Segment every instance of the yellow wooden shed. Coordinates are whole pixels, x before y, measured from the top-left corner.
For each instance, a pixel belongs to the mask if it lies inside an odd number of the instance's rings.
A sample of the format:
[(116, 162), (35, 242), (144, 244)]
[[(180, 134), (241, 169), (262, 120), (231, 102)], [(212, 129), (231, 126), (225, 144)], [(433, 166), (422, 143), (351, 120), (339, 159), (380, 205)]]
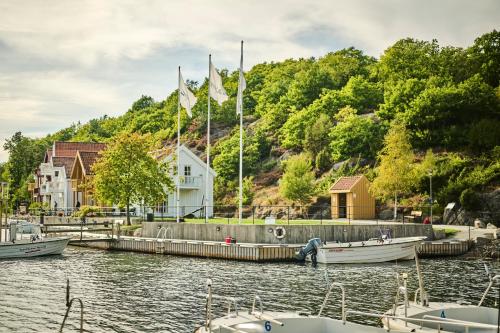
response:
[(370, 194), (369, 189), (370, 183), (364, 175), (357, 175), (359, 176), (341, 177), (330, 187), (331, 199), (331, 209), (332, 219), (338, 218), (361, 219), (375, 219), (375, 198)]

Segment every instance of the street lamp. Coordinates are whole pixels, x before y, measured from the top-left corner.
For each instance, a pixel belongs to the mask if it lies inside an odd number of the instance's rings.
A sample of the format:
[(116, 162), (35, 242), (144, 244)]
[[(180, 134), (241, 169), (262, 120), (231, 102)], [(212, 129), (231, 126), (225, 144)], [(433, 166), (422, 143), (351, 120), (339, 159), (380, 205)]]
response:
[(431, 226), (433, 223), (433, 201), (432, 184), (432, 170), (433, 169), (429, 170), (430, 188), (430, 220)]

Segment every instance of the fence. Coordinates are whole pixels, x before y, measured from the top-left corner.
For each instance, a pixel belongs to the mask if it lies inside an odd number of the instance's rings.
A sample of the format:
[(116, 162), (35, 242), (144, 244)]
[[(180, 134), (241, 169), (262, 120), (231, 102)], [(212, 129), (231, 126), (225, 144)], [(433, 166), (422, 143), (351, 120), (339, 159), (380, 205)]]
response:
[[(373, 206), (333, 206), (326, 204), (321, 205), (300, 206), (292, 205), (244, 205), (242, 211), (242, 217), (246, 223), (261, 223), (266, 219), (274, 219), (286, 224), (299, 221), (306, 222), (312, 221), (321, 223), (334, 220), (349, 223), (353, 220), (363, 220), (377, 223), (381, 220), (394, 220), (392, 209), (382, 210), (379, 206), (374, 210), (373, 215), (354, 219), (356, 211), (366, 211), (368, 207), (373, 210)], [(205, 210), (211, 221), (215, 220), (220, 223), (230, 223), (239, 217), (238, 205), (216, 205), (207, 207), (201, 206), (179, 206), (179, 215), (182, 220), (205, 220)], [(177, 206), (158, 205), (156, 206), (132, 206), (129, 215), (147, 221), (176, 220), (177, 212)], [(90, 212), (86, 217), (126, 217), (126, 209), (115, 207), (99, 207), (97, 211)], [(30, 210), (31, 215), (57, 216), (66, 217), (77, 215), (78, 209), (73, 207), (54, 210)], [(402, 207), (398, 209), (396, 221), (406, 223), (410, 220), (407, 215), (411, 213), (412, 208)], [(421, 223), (430, 211), (430, 207), (425, 210), (421, 207), (422, 215), (412, 219), (410, 222)]]

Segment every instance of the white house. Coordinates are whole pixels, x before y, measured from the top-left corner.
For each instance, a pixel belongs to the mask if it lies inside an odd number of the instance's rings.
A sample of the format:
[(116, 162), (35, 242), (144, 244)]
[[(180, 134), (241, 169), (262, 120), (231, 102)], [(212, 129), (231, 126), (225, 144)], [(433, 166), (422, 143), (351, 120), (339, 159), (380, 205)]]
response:
[[(180, 215), (183, 216), (191, 214), (198, 217), (204, 216), (205, 196), (207, 183), (206, 180), (206, 163), (185, 146), (181, 144), (179, 157), (180, 165)], [(161, 215), (169, 217), (176, 217), (176, 189), (169, 193), (167, 199), (163, 205), (156, 208), (155, 215)], [(212, 168), (209, 168), (208, 185), (208, 216), (213, 216), (213, 204), (214, 195), (213, 195), (215, 172)], [(177, 153), (172, 151), (169, 153), (164, 153), (157, 158), (171, 165), (170, 171), (172, 179), (176, 179), (174, 172), (176, 164)]]
[(36, 180), (32, 196), (34, 201), (47, 203), (52, 210), (56, 208), (59, 210), (72, 209), (75, 203), (73, 199), (73, 193), (71, 183), (71, 175), (73, 166), (77, 152), (84, 151), (96, 152), (105, 148), (105, 144), (99, 143), (63, 142), (54, 142), (52, 148), (47, 150), (43, 161), (37, 169), (35, 174)]

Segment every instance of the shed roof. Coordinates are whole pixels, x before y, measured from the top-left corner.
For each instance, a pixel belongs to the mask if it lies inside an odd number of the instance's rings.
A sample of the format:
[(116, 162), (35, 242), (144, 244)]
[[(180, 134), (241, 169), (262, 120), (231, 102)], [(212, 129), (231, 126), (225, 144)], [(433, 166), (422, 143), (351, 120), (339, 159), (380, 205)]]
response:
[(363, 175), (359, 175), (357, 176), (341, 177), (331, 186), (330, 191), (331, 193), (340, 192), (347, 192), (351, 190), (358, 181), (364, 177)]

